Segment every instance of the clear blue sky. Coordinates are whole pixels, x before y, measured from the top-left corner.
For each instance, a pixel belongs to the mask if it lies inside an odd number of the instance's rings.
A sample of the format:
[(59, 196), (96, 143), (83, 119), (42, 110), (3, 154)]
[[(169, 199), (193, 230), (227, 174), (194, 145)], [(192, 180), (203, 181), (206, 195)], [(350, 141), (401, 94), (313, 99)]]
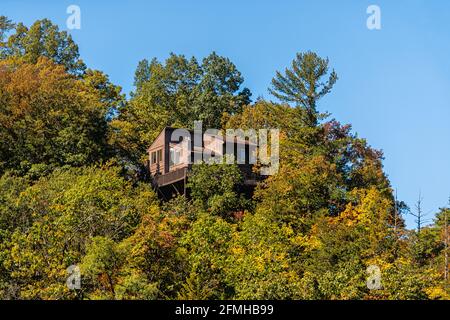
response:
[[(83, 1), (79, 0), (61, 1), (1, 0), (0, 13), (28, 25), (37, 19), (49, 18), (66, 30), (67, 5), (75, 4), (81, 7), (82, 29), (70, 31), (79, 45), (82, 57), (89, 67), (99, 69), (108, 74), (113, 82), (122, 86), (127, 94), (132, 89), (133, 75), (139, 59), (156, 57), (163, 60), (172, 52), (203, 57), (213, 50), (231, 59), (245, 77), (245, 85), (251, 89), (254, 98), (260, 95), (270, 99), (267, 88), (276, 70), (282, 69), (290, 63), (296, 52), (311, 50), (328, 57), (340, 78), (333, 91), (320, 104), (321, 111), (330, 111), (336, 119), (344, 123), (351, 123), (356, 133), (385, 153), (385, 169), (400, 198), (413, 207), (421, 189), (425, 211), (433, 212), (447, 203), (450, 191), (450, 2), (442, 0), (343, 0), (263, 1), (259, 0), (195, 1)], [(366, 9), (371, 3), (381, 7), (382, 29), (377, 32), (366, 29)], [(407, 217), (408, 226), (413, 227), (413, 217)]]

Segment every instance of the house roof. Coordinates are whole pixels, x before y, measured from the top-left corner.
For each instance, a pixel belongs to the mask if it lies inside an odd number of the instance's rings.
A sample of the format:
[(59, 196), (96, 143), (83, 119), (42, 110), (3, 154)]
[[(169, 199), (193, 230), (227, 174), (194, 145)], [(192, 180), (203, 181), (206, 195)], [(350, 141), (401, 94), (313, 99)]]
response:
[[(168, 127), (164, 127), (163, 129), (154, 140), (150, 146), (147, 150), (149, 152), (152, 148), (153, 150), (155, 142), (159, 139), (161, 135), (165, 134), (168, 131), (173, 131), (177, 129), (181, 129), (182, 128), (177, 128), (166, 126)], [(248, 140), (244, 140), (239, 138), (240, 137), (234, 137), (233, 141), (231, 142), (241, 144), (246, 144), (254, 146), (256, 146), (257, 145), (253, 143)], [(231, 140), (228, 136), (224, 136), (226, 137), (221, 139), (227, 142), (231, 141)], [(194, 131), (192, 130), (188, 130), (192, 135)], [(203, 137), (205, 137), (205, 133), (203, 133)]]
[(161, 135), (166, 134), (164, 133), (168, 130), (173, 130), (176, 128), (168, 127), (164, 127), (160, 133), (158, 135), (153, 141), (152, 143), (147, 150), (148, 153), (151, 149), (153, 149), (155, 142), (159, 139)]

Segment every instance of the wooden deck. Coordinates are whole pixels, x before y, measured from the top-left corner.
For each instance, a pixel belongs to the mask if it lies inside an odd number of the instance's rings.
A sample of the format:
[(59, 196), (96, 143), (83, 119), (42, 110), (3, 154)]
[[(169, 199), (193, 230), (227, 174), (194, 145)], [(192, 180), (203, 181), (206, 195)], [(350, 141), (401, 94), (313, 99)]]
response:
[(173, 171), (169, 171), (168, 173), (164, 174), (159, 174), (154, 177), (155, 182), (159, 188), (160, 187), (161, 187), (172, 184), (174, 183), (185, 179), (187, 175), (188, 170), (188, 166), (183, 168), (177, 169)]
[[(187, 177), (192, 165), (190, 165), (185, 167), (174, 170), (164, 174), (158, 174), (154, 176), (154, 180), (155, 184), (159, 187), (163, 187), (180, 181), (184, 181)], [(256, 185), (260, 181), (264, 179), (264, 177), (252, 171), (253, 165), (245, 164), (239, 164), (238, 166), (244, 178), (244, 185)]]

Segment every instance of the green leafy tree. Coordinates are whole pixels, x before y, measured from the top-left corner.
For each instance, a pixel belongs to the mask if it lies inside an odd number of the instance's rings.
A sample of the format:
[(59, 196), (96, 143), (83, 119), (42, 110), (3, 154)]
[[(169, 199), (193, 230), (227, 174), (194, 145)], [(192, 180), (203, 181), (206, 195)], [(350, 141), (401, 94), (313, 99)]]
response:
[(46, 57), (53, 60), (56, 63), (64, 66), (67, 72), (76, 75), (82, 75), (86, 68), (85, 64), (79, 57), (79, 52), (78, 47), (69, 34), (65, 31), (59, 31), (58, 25), (53, 24), (49, 19), (38, 20), (28, 29), (23, 23), (13, 24), (5, 16), (0, 16), (0, 40), (2, 41), (7, 31), (14, 30), (10, 35), (5, 43), (0, 46), (0, 58), (17, 57), (22, 57), (27, 63), (37, 63), (40, 57)]
[[(93, 237), (103, 237), (118, 242), (132, 235), (142, 217), (157, 204), (156, 196), (148, 186), (133, 187), (119, 175), (120, 168), (105, 166), (99, 168), (74, 168), (67, 170), (60, 170), (28, 187), (20, 193), (9, 191), (2, 215), (5, 219), (19, 211), (16, 224), (11, 222), (0, 242), (2, 267), (7, 276), (3, 285), (4, 294), (24, 299), (51, 299), (74, 298), (77, 294), (66, 287), (66, 267), (80, 263)], [(15, 189), (20, 190), (21, 179), (17, 177)]]
[[(145, 83), (150, 80), (151, 72), (151, 68), (150, 64), (147, 59), (144, 59), (139, 62), (135, 72), (134, 81), (134, 85), (136, 89), (136, 92), (140, 92), (144, 83)], [(158, 63), (157, 62), (157, 61), (153, 59), (152, 64)], [(136, 93), (132, 93), (133, 95)]]
[(270, 218), (264, 211), (260, 210), (255, 214), (246, 214), (243, 221), (238, 227), (239, 231), (234, 233), (224, 270), (228, 284), (234, 289), (236, 299), (300, 299), (300, 278), (294, 267), (291, 252), (294, 239), (294, 232), (289, 226), (280, 224)]
[(334, 70), (329, 74), (329, 59), (323, 59), (313, 52), (308, 52), (304, 53), (297, 53), (296, 58), (293, 60), (290, 68), (286, 68), (284, 74), (278, 71), (272, 81), (272, 86), (268, 91), (282, 101), (295, 103), (296, 106), (303, 108), (307, 111), (306, 123), (310, 126), (316, 126), (318, 118), (317, 101), (330, 92), (338, 78)]
[(0, 111), (0, 173), (9, 170), (36, 178), (60, 166), (81, 166), (107, 159), (110, 155), (107, 141), (108, 133), (107, 118), (113, 107), (115, 99), (120, 99), (117, 88), (110, 84), (105, 76), (98, 72), (88, 72), (84, 81), (66, 73), (62, 67), (45, 58), (39, 58), (36, 64), (6, 60), (0, 61), (0, 99), (2, 107)]
[(15, 24), (9, 19), (5, 16), (0, 16), (0, 59), (5, 57), (4, 56), (4, 52), (6, 45), (4, 41), (6, 36), (10, 30), (12, 30), (15, 26)]
[(233, 290), (227, 286), (224, 270), (227, 262), (227, 255), (231, 244), (231, 240), (235, 227), (221, 218), (203, 213), (199, 215), (198, 219), (192, 224), (192, 226), (180, 240), (180, 244), (188, 263), (186, 280), (180, 292), (178, 298), (185, 299), (221, 299), (229, 297)]
[(250, 203), (245, 198), (241, 192), (243, 184), (243, 176), (237, 165), (221, 163), (216, 164), (198, 164), (194, 165), (189, 177), (187, 186), (192, 198), (197, 205), (204, 210), (216, 215), (219, 215), (225, 218), (232, 218), (234, 213), (238, 211), (242, 211), (250, 207)]

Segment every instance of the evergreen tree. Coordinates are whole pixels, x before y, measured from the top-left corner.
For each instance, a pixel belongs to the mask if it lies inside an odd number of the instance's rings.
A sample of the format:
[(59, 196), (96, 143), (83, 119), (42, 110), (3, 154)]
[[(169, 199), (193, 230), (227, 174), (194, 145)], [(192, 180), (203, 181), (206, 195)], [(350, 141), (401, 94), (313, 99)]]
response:
[(272, 80), (272, 85), (269, 89), (270, 93), (283, 102), (291, 102), (297, 107), (305, 108), (307, 116), (305, 122), (310, 126), (316, 126), (318, 121), (317, 101), (330, 92), (338, 78), (337, 73), (333, 70), (329, 74), (329, 60), (321, 58), (315, 52), (308, 52), (304, 53), (297, 53), (296, 58), (293, 60), (290, 68), (286, 68), (283, 74), (277, 70), (276, 75)]

